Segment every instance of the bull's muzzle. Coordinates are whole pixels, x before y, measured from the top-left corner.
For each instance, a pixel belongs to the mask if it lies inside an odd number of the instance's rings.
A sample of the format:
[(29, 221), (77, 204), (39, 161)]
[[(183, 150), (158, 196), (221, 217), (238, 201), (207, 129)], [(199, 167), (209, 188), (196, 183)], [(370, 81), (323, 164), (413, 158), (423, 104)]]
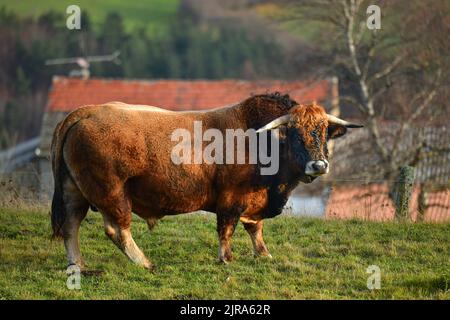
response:
[(329, 164), (327, 160), (313, 160), (315, 161), (311, 161), (307, 162), (305, 169), (305, 174), (307, 175), (314, 176), (314, 177), (322, 175), (328, 173), (329, 169)]

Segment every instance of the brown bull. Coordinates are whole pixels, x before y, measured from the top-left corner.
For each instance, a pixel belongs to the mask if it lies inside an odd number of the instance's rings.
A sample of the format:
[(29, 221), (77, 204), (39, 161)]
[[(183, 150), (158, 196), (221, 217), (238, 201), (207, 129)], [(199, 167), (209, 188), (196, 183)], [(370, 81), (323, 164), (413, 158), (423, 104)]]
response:
[[(132, 261), (147, 268), (152, 268), (152, 264), (138, 247), (131, 236), (131, 224), (132, 212), (146, 220), (150, 229), (164, 216), (204, 210), (216, 213), (219, 238), (219, 260), (226, 263), (232, 259), (230, 241), (238, 221), (242, 222), (252, 241), (256, 256), (271, 256), (263, 240), (263, 219), (279, 215), (291, 192), (300, 181), (310, 183), (318, 176), (328, 172), (328, 161), (327, 140), (344, 135), (348, 127), (359, 127), (337, 118), (327, 115), (322, 107), (315, 105), (299, 105), (287, 96), (273, 94), (253, 96), (235, 106), (202, 112), (174, 112), (153, 107), (129, 105), (117, 102), (81, 107), (70, 114), (56, 128), (52, 143), (52, 166), (55, 182), (55, 187), (52, 205), (52, 225), (55, 237), (63, 237), (69, 263), (84, 267), (79, 247), (78, 234), (80, 224), (85, 217), (90, 206), (103, 214), (105, 233)], [(261, 175), (258, 164), (175, 164), (171, 159), (171, 154), (176, 142), (171, 141), (171, 133), (180, 128), (185, 128), (192, 131), (194, 121), (201, 121), (204, 128), (215, 128), (222, 132), (228, 129), (257, 129), (261, 132), (278, 128), (280, 163), (278, 172), (270, 176)]]

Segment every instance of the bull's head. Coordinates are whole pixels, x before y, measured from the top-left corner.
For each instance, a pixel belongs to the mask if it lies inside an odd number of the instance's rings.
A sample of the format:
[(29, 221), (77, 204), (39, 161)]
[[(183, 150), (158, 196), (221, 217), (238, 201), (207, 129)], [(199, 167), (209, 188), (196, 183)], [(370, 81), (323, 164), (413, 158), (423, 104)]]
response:
[(300, 180), (306, 183), (312, 182), (315, 178), (329, 172), (328, 154), (327, 143), (329, 139), (334, 139), (342, 136), (347, 132), (347, 128), (359, 128), (364, 126), (353, 124), (326, 113), (323, 107), (313, 104), (309, 105), (301, 105), (293, 107), (288, 114), (277, 118), (258, 130), (257, 132), (261, 132), (278, 128), (285, 133), (281, 139), (285, 139), (287, 143), (288, 153), (288, 157), (294, 164), (300, 175)]

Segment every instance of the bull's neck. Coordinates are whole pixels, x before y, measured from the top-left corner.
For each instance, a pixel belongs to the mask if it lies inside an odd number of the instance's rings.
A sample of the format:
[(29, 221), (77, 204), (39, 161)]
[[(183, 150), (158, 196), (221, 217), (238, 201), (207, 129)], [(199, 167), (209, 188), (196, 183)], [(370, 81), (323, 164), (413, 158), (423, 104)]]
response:
[(244, 104), (241, 103), (231, 108), (242, 118), (246, 124), (248, 128), (258, 129), (265, 125), (271, 121), (281, 116), (286, 114), (289, 110), (284, 107), (276, 104), (265, 105), (253, 104), (250, 103)]

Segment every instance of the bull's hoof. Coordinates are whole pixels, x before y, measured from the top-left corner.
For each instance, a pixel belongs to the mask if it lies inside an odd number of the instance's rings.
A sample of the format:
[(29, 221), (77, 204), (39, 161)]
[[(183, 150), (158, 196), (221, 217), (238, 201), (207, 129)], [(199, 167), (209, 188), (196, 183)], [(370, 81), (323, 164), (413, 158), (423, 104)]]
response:
[(152, 273), (156, 273), (157, 269), (153, 264), (152, 266), (147, 268), (148, 267), (144, 268), (149, 272)]
[(154, 266), (152, 263), (148, 262), (149, 263), (145, 263), (143, 266), (145, 269), (152, 273), (154, 273), (156, 270), (155, 264)]
[(268, 252), (264, 252), (260, 253), (255, 253), (254, 256), (256, 258), (273, 259), (272, 255)]
[(69, 262), (66, 268), (66, 270), (72, 269), (70, 270), (78, 271), (82, 272), (87, 269), (87, 267), (84, 261), (85, 260), (82, 260), (75, 263), (73, 263)]
[(224, 264), (222, 265), (227, 265), (229, 263), (233, 260), (232, 256), (225, 257), (225, 256), (223, 257), (219, 257), (219, 263)]

